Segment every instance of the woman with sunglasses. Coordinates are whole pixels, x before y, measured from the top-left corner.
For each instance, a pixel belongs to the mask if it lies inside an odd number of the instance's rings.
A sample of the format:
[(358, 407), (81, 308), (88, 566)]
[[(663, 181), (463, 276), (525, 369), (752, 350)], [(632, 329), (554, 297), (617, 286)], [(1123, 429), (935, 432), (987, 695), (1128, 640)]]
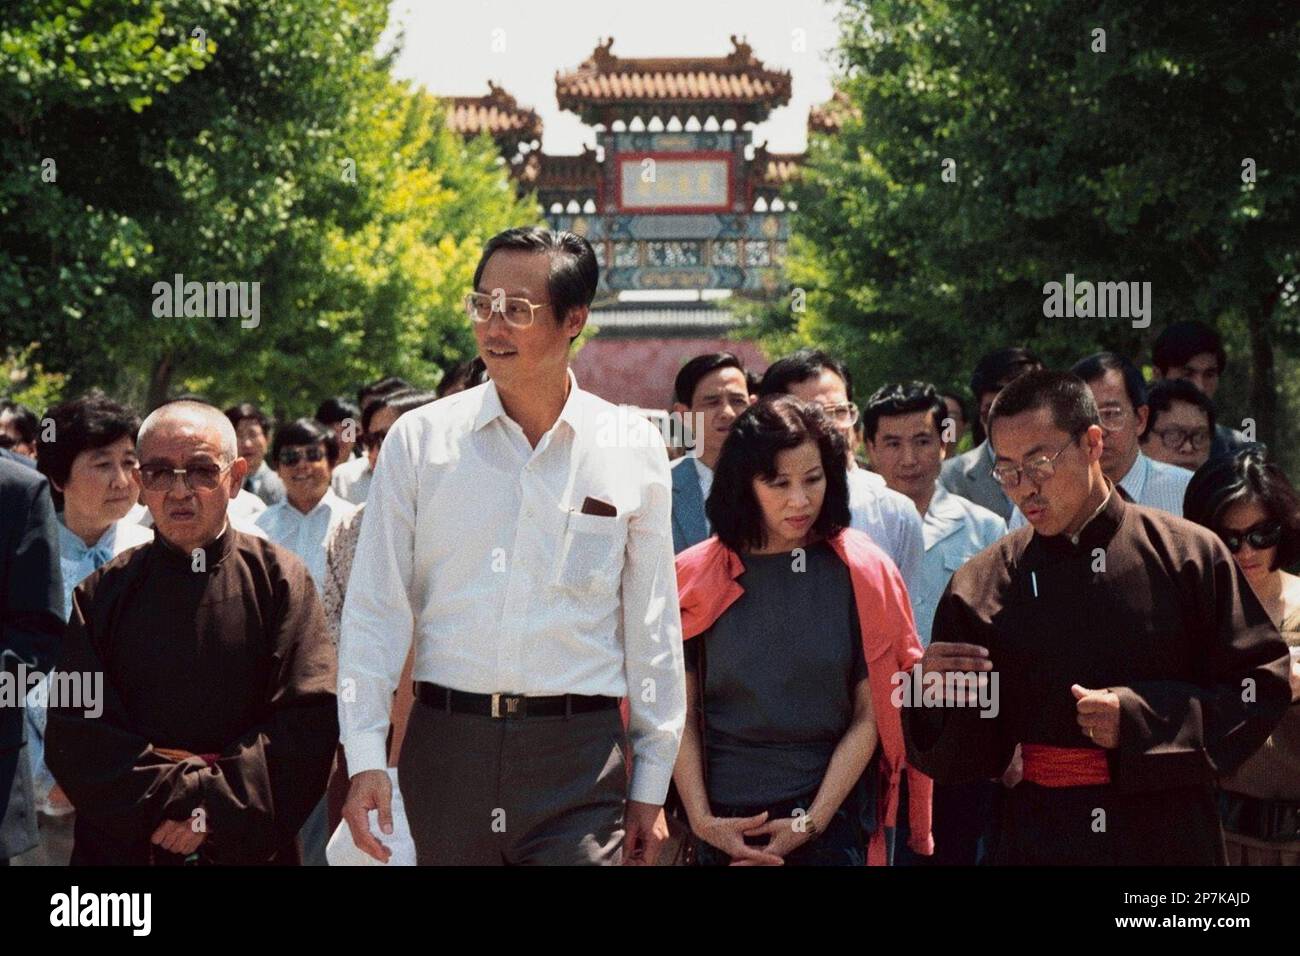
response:
[(256, 519), (271, 541), (291, 550), (304, 561), (319, 592), (323, 590), (326, 574), (326, 542), (331, 532), (356, 510), (356, 506), (342, 499), (331, 490), (332, 470), (338, 459), (338, 441), (332, 429), (308, 418), (302, 418), (276, 429), (270, 455), (286, 491), (285, 500), (271, 506)]
[(1300, 810), (1300, 697), (1300, 578), (1283, 569), (1300, 558), (1300, 496), (1261, 446), (1250, 446), (1232, 455), (1210, 460), (1197, 471), (1188, 486), (1184, 505), (1185, 517), (1215, 531), (1224, 541), (1250, 585), (1290, 648), (1292, 705), (1265, 744), (1234, 773), (1222, 780), (1220, 800), (1228, 859), (1233, 865), (1300, 865), (1300, 834), (1296, 823)]
[[(856, 865), (885, 862), (885, 827), (892, 823), (906, 761), (899, 710), (892, 702), (891, 676), (908, 669), (921, 655), (906, 591), (897, 568), (866, 534), (849, 527), (846, 440), (820, 407), (788, 395), (770, 395), (737, 417), (721, 449), (706, 511), (716, 535), (678, 554), (677, 571), (687, 677), (688, 718), (673, 775), (704, 865)], [(925, 855), (933, 850), (929, 834), (930, 780), (909, 775), (912, 847)], [(862, 806), (859, 784), (879, 744), (881, 772), (865, 776), (874, 805)], [(874, 807), (869, 851), (862, 830), (862, 815)]]

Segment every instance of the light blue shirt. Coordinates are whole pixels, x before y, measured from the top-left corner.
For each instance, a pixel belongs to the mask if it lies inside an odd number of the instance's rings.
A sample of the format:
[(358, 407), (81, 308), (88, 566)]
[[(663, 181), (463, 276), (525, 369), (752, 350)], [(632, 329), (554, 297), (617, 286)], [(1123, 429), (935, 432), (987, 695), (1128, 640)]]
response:
[(63, 576), (64, 594), (63, 614), (65, 621), (70, 618), (72, 593), (79, 584), (94, 571), (116, 556), (131, 548), (150, 542), (153, 538), (153, 531), (136, 523), (129, 516), (109, 526), (94, 545), (88, 546), (60, 520), (58, 527), (61, 571)]
[(864, 532), (894, 561), (910, 593), (919, 574), (924, 551), (922, 525), (917, 509), (909, 498), (884, 486), (880, 476), (859, 467), (852, 467), (848, 471), (850, 526)]
[[(1117, 484), (1138, 505), (1166, 511), (1182, 518), (1184, 495), (1194, 472), (1185, 468), (1156, 461), (1139, 452), (1133, 466)], [(1011, 531), (1024, 526), (1027, 522), (1020, 510), (1015, 508), (1008, 524)]]
[[(76, 587), (89, 575), (116, 556), (132, 548), (153, 541), (153, 531), (138, 524), (131, 515), (111, 525), (93, 545), (88, 546), (81, 538), (66, 527), (60, 514), (58, 529), (61, 569), (63, 580), (63, 614), (65, 621), (70, 618), (72, 595)], [(30, 759), (33, 772), (33, 784), (38, 808), (45, 809), (55, 781), (43, 759), (46, 722), (45, 679), (29, 692), (25, 712)]]
[(937, 483), (923, 522), (924, 554), (919, 575), (911, 594), (918, 635), (923, 646), (928, 646), (937, 605), (954, 572), (972, 557), (993, 544), (1007, 532), (1006, 522), (997, 514), (947, 490)]

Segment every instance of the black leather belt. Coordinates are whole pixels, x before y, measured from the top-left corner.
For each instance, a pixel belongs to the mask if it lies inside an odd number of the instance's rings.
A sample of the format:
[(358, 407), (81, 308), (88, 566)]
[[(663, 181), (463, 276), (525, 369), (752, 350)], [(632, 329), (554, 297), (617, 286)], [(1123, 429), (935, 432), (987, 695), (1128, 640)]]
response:
[(531, 696), (504, 694), (484, 694), (463, 692), (426, 682), (415, 682), (415, 695), (421, 703), (449, 712), (503, 719), (521, 719), (535, 717), (558, 717), (618, 708), (620, 699), (613, 697), (569, 694), (552, 696)]
[(1285, 842), (1300, 840), (1300, 801), (1267, 800), (1227, 791), (1220, 791), (1220, 807), (1224, 829), (1230, 832), (1264, 841)]

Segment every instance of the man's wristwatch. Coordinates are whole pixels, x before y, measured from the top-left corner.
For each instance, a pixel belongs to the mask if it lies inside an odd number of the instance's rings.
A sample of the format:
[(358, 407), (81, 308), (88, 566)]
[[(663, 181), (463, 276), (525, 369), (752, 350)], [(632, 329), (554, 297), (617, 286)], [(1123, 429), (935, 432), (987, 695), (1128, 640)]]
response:
[(810, 839), (816, 837), (821, 833), (820, 829), (810, 814), (804, 814), (802, 818), (802, 830), (807, 834)]

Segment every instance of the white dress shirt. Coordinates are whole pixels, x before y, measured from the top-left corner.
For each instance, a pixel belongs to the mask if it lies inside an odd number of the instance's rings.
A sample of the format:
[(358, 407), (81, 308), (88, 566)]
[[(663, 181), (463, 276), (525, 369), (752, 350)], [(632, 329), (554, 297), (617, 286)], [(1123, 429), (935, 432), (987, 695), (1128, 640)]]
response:
[(947, 490), (936, 481), (935, 490), (924, 518), (923, 527), (925, 553), (915, 587), (910, 592), (918, 635), (923, 646), (928, 646), (937, 605), (953, 573), (973, 556), (993, 544), (1007, 532), (1006, 522), (997, 514)]
[(358, 505), (365, 502), (372, 482), (372, 473), (368, 456), (364, 456), (351, 458), (335, 467), (332, 474), (331, 487), (335, 494), (347, 501)]
[[(415, 679), (467, 692), (547, 696), (567, 693), (629, 698), (629, 734), (634, 756), (628, 799), (659, 805), (666, 796), (685, 718), (685, 691), (671, 524), (671, 479), (664, 441), (648, 420), (581, 390), (570, 371), (570, 393), (555, 424), (531, 447), (519, 425), (507, 416), (492, 381), (404, 414), (388, 433), (378, 461), (346, 595), (339, 648), (339, 725), (350, 772), (385, 768), (391, 698), (413, 639)], [(588, 496), (614, 506), (616, 517), (581, 512)]]
[[(703, 501), (707, 503), (714, 477), (714, 472), (697, 457), (695, 463)], [(712, 534), (712, 527), (705, 511), (705, 528)]]
[(326, 576), (327, 540), (330, 534), (339, 524), (356, 510), (356, 506), (343, 500), (328, 489), (319, 502), (306, 514), (299, 511), (287, 499), (269, 507), (256, 518), (256, 525), (262, 529), (270, 541), (294, 552), (306, 565), (319, 593), (323, 592)]
[[(1179, 517), (1183, 517), (1183, 500), (1193, 472), (1185, 468), (1156, 461), (1139, 451), (1134, 463), (1118, 484), (1136, 504), (1169, 512)], [(1010, 530), (1016, 530), (1028, 522), (1017, 507), (1013, 511), (1008, 524)]]
[(893, 560), (910, 592), (920, 568), (924, 551), (921, 519), (914, 503), (907, 497), (889, 488), (880, 486), (876, 480), (880, 476), (859, 467), (850, 467), (847, 472), (849, 492), (850, 526), (864, 532)]

